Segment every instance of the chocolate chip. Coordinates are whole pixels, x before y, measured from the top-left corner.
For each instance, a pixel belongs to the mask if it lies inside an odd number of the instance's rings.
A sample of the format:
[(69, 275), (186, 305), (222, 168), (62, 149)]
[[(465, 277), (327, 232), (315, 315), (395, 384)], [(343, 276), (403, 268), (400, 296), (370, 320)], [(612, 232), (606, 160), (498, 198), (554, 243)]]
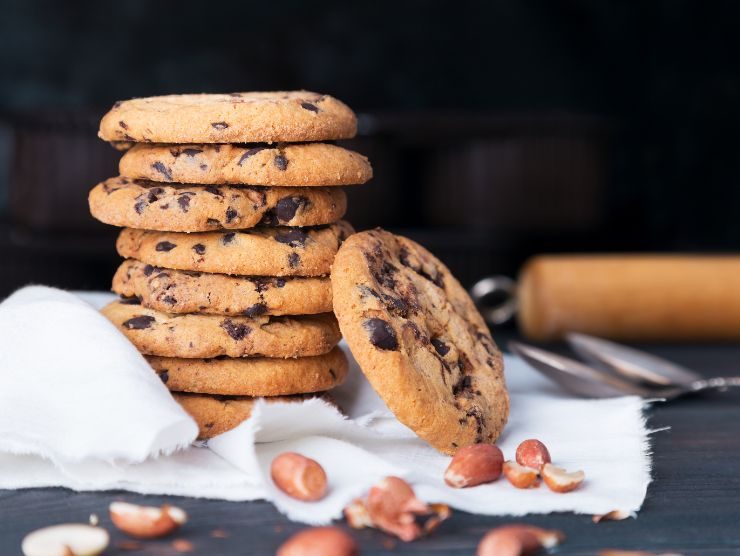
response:
[(150, 204), (156, 202), (158, 199), (160, 194), (161, 196), (165, 191), (163, 188), (159, 187), (155, 187), (150, 189), (148, 195), (147, 200)]
[(287, 281), (283, 278), (277, 278), (275, 282), (276, 287), (281, 288), (282, 288), (285, 286), (286, 282)]
[(291, 268), (297, 268), (300, 264), (300, 256), (296, 253), (291, 253), (288, 257), (288, 263)]
[(273, 238), (280, 243), (286, 244), (292, 247), (304, 247), (309, 235), (303, 230), (299, 228), (290, 228), (290, 229), (278, 231)]
[(288, 161), (286, 157), (282, 154), (278, 154), (273, 160), (274, 164), (279, 170), (284, 171), (287, 169), (288, 165)]
[(449, 352), (450, 348), (446, 343), (437, 338), (431, 338), (431, 342), (434, 347), (436, 351), (439, 355), (444, 356)]
[(314, 112), (319, 112), (319, 109), (314, 104), (307, 102), (301, 102), (301, 107), (307, 110)]
[(128, 125), (122, 120), (118, 122), (118, 123), (120, 127), (126, 130), (128, 130)]
[(163, 371), (159, 373), (159, 377), (165, 385), (166, 384), (167, 384), (169, 377), (168, 371)]
[(226, 233), (222, 238), (222, 242), (225, 246), (226, 245), (230, 243), (234, 240), (235, 234), (234, 232), (229, 232), (231, 233)]
[(205, 245), (199, 243), (194, 245), (193, 244), (192, 248), (195, 253), (199, 255), (204, 255), (206, 251), (206, 249)]
[(228, 223), (229, 223), (238, 216), (238, 212), (233, 208), (232, 207), (228, 207), (225, 213), (226, 221)]
[(279, 224), (279, 223), (275, 215), (274, 210), (272, 210), (265, 213), (260, 221), (260, 225), (265, 226), (275, 226)]
[(210, 226), (219, 226), (220, 224), (221, 223), (217, 220), (216, 219), (208, 218), (206, 222), (207, 225)]
[(293, 219), (299, 207), (305, 206), (308, 202), (307, 197), (297, 196), (293, 196), (280, 199), (277, 204), (275, 210), (275, 214), (280, 222), (286, 223)]
[(148, 204), (146, 199), (139, 199), (134, 205), (134, 209), (137, 214), (142, 214), (142, 213), (144, 209), (147, 205)]
[(363, 326), (369, 334), (369, 341), (376, 347), (380, 349), (393, 351), (398, 349), (398, 343), (395, 332), (389, 323), (379, 318), (371, 318), (363, 321)]
[(225, 122), (215, 122), (211, 123), (211, 125), (214, 129), (219, 130), (223, 130), (229, 127), (229, 126), (230, 125)]
[(141, 300), (138, 296), (134, 295), (130, 296), (124, 296), (122, 295), (119, 302), (122, 304), (127, 305), (139, 305), (141, 304)]
[(149, 264), (147, 264), (143, 269), (143, 271), (144, 275), (148, 277), (154, 272), (155, 268), (155, 267)]
[(163, 241), (158, 243), (155, 247), (155, 250), (159, 252), (168, 252), (178, 246), (168, 241)]
[(175, 305), (177, 302), (176, 298), (172, 296), (166, 296), (162, 298), (162, 300), (163, 302), (169, 305)]
[(458, 381), (454, 384), (452, 388), (452, 392), (454, 396), (458, 396), (471, 389), (472, 383), (472, 377), (469, 375), (462, 375)]
[(166, 203), (162, 205), (161, 204), (159, 208), (162, 210), (165, 210), (169, 208), (169, 203)]
[(253, 305), (244, 310), (243, 314), (248, 317), (255, 317), (259, 316), (263, 314), (267, 311), (267, 304), (259, 302)]
[(225, 319), (221, 324), (221, 326), (227, 333), (231, 338), (237, 341), (244, 339), (251, 331), (251, 328), (245, 324), (236, 323), (231, 319)]
[(124, 327), (130, 330), (140, 330), (150, 328), (151, 324), (157, 319), (151, 316), (143, 315), (141, 316), (134, 317), (123, 322), (123, 327)]
[(199, 165), (199, 168), (203, 171), (207, 170), (208, 167), (207, 164), (203, 163)]
[(180, 154), (183, 154), (189, 157), (193, 157), (203, 152), (202, 149), (192, 148), (186, 148), (181, 151)]
[(179, 206), (182, 211), (187, 213), (189, 211), (190, 203), (190, 196), (188, 195), (183, 194), (178, 196), (177, 201), (177, 202)]
[(152, 168), (164, 176), (166, 181), (173, 181), (171, 170), (164, 165), (160, 160), (152, 164)]
[(250, 157), (261, 151), (266, 149), (266, 147), (260, 146), (246, 150), (240, 158), (237, 164), (238, 166), (242, 166), (243, 162)]

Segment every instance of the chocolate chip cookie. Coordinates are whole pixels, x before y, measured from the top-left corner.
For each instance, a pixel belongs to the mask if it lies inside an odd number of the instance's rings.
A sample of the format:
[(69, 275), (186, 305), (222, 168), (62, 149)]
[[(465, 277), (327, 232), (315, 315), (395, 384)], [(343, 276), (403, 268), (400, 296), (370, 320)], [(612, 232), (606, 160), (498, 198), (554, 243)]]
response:
[(465, 290), (442, 263), (422, 247), (408, 239), (377, 229), (352, 235), (342, 246), (336, 257), (331, 274), (335, 314), (352, 352), (371, 384), (399, 420), (440, 451), (451, 454), (461, 447), (476, 443), (492, 443), (499, 437), (508, 418), (509, 402), (503, 375), (503, 360), (482, 318)]
[(355, 114), (345, 104), (330, 96), (306, 91), (289, 91), (285, 92), (249, 92), (226, 94), (190, 94), (140, 98), (115, 103), (111, 110), (102, 118), (98, 135), (102, 140), (162, 143), (229, 143), (321, 141), (352, 138), (356, 133), (357, 123)]
[(243, 231), (186, 233), (149, 231), (127, 228), (121, 231), (117, 241), (118, 253), (124, 257), (137, 259), (145, 263), (166, 268), (226, 274), (268, 276), (319, 276), (328, 274), (335, 255), (343, 240), (354, 232), (352, 228), (345, 220), (327, 226), (312, 228), (289, 228), (285, 227), (257, 228)]
[[(173, 397), (196, 422), (199, 428), (199, 440), (207, 440), (234, 428), (250, 417), (256, 400), (260, 398), (244, 397), (220, 396), (180, 393), (173, 393)], [(315, 395), (284, 396), (265, 398), (266, 402), (300, 402), (313, 397), (321, 397)]]
[(240, 315), (250, 317), (265, 315), (299, 315), (332, 312), (331, 284), (329, 277), (291, 277), (287, 278), (234, 276), (167, 269), (146, 264), (134, 259), (128, 259), (121, 264), (113, 279), (112, 290), (118, 294), (146, 307), (169, 313), (199, 313), (223, 315)]
[(346, 212), (346, 195), (341, 188), (247, 187), (204, 185), (174, 185), (118, 177), (109, 179), (94, 187), (89, 194), (90, 211), (96, 219), (115, 226), (162, 231), (193, 232), (223, 229), (243, 229), (261, 225), (311, 226), (328, 224), (339, 220)]
[(320, 143), (298, 144), (251, 144), (247, 145), (209, 144), (182, 145), (136, 144), (121, 157), (119, 168), (121, 175), (131, 178), (149, 179), (153, 181), (210, 184), (247, 184), (269, 186), (339, 186), (365, 183), (372, 178), (372, 168), (366, 157), (335, 145)]
[(262, 358), (240, 358), (190, 359), (148, 356), (147, 360), (170, 390), (184, 392), (246, 396), (268, 396), (289, 395), (327, 390), (342, 383), (347, 375), (348, 362), (341, 348), (335, 347), (331, 352), (322, 355), (292, 359)]
[(282, 316), (260, 316), (252, 318), (239, 316), (227, 317), (211, 315), (185, 314), (168, 314), (134, 304), (126, 300), (117, 300), (104, 307), (101, 312), (128, 337), (142, 354), (168, 357), (193, 358), (263, 356), (279, 358), (304, 357), (327, 353), (338, 343), (341, 337), (335, 317), (330, 313), (292, 317)]

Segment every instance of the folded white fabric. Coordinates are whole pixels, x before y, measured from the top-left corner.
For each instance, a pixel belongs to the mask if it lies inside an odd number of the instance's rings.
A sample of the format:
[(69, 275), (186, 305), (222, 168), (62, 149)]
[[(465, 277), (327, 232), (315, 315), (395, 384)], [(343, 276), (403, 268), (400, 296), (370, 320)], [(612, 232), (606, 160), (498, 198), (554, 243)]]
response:
[[(190, 447), (198, 431), (130, 343), (91, 306), (77, 296), (50, 288), (32, 287), (17, 292), (0, 305), (0, 488), (63, 486), (79, 490), (125, 489), (137, 492), (239, 500), (268, 499), (292, 519), (318, 525), (340, 516), (343, 506), (385, 475), (405, 476), (424, 500), (446, 503), (471, 512), (494, 515), (568, 511), (593, 514), (615, 510), (636, 511), (641, 507), (650, 478), (648, 432), (642, 413), (644, 401), (630, 397), (602, 400), (572, 399), (513, 357), (506, 357), (506, 376), (511, 395), (511, 418), (499, 446), (510, 459), (519, 441), (536, 436), (548, 445), (555, 462), (573, 470), (584, 469), (588, 478), (580, 490), (564, 495), (542, 489), (516, 490), (504, 480), (472, 489), (454, 490), (443, 484), (442, 474), (450, 459), (429, 447), (389, 413), (352, 360), (349, 380), (334, 395), (349, 418), (320, 400), (289, 404), (257, 404), (252, 420), (210, 441), (207, 447)], [(298, 451), (321, 462), (330, 478), (330, 494), (317, 504), (294, 501), (277, 490), (269, 479), (269, 464), (277, 452)], [(80, 296), (99, 306), (111, 295)]]

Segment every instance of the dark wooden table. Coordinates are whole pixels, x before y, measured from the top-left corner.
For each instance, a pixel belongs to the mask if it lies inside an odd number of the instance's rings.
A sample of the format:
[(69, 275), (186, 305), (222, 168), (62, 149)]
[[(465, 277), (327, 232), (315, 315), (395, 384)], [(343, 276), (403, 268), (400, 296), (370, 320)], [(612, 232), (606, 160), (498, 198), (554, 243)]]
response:
[[(612, 548), (693, 554), (740, 554), (740, 390), (682, 399), (668, 404), (657, 404), (648, 412), (651, 428), (672, 427), (653, 436), (654, 471), (646, 502), (637, 519), (592, 524), (590, 516), (565, 514), (526, 517), (515, 520), (563, 530), (568, 538), (559, 550), (559, 554), (595, 554), (599, 549)], [(20, 541), (26, 533), (38, 527), (66, 521), (86, 522), (91, 512), (100, 515), (102, 525), (112, 532), (112, 546), (106, 554), (178, 555), (171, 543), (172, 539), (145, 542), (141, 550), (134, 552), (121, 549), (118, 544), (126, 539), (111, 526), (107, 513), (108, 502), (117, 499), (149, 504), (171, 503), (185, 508), (191, 520), (176, 537), (190, 540), (195, 554), (223, 555), (270, 554), (292, 533), (304, 526), (290, 522), (266, 502), (237, 503), (155, 496), (142, 496), (124, 492), (78, 493), (63, 489), (49, 488), (17, 491), (0, 491), (0, 556), (19, 554)], [(361, 545), (363, 554), (473, 554), (479, 540), (486, 530), (497, 525), (514, 521), (510, 518), (478, 516), (457, 512), (432, 537), (408, 544), (397, 542), (383, 533), (367, 530), (351, 532)], [(740, 345), (666, 346), (641, 346), (709, 375), (740, 374)], [(213, 535), (217, 529), (228, 535), (222, 539)], [(500, 343), (505, 346), (505, 339), (498, 335)]]

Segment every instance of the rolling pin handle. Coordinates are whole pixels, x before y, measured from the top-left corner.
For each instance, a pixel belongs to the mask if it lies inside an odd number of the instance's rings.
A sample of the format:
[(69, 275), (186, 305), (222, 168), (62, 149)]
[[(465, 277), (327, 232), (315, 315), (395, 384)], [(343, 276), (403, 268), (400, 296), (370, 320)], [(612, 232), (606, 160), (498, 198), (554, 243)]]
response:
[[(516, 293), (517, 293), (517, 286), (515, 281), (510, 278), (505, 276), (498, 275), (484, 278), (475, 283), (470, 290), (470, 294), (473, 300), (481, 312), (484, 318), (489, 324), (496, 325), (504, 323), (508, 321), (515, 315), (518, 305)], [(497, 297), (503, 297), (503, 301), (493, 304), (488, 301), (494, 295)]]

